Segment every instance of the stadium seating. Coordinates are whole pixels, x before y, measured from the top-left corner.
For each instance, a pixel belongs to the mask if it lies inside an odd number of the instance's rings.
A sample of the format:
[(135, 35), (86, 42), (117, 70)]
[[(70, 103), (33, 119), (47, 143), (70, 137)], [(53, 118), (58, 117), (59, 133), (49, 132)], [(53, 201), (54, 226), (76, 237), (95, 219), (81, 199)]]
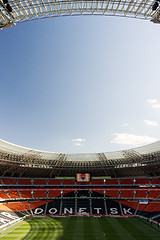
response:
[(18, 184), (19, 185), (32, 185), (31, 179), (19, 179), (17, 180)]
[(149, 190), (149, 192), (147, 196), (148, 199), (155, 199), (159, 197), (160, 196), (160, 192), (157, 188), (156, 190)]
[(120, 179), (120, 185), (130, 185), (131, 184), (132, 186), (133, 182), (133, 179)]
[(16, 198), (20, 198), (20, 196), (18, 192), (16, 191), (9, 190), (8, 193), (9, 197), (13, 199)]
[(20, 212), (16, 213), (15, 209), (10, 206), (6, 203), (0, 203), (0, 228), (5, 226), (5, 225), (13, 223), (18, 220), (22, 217), (25, 216)]
[(2, 184), (7, 185), (16, 185), (17, 183), (16, 184), (16, 179), (8, 178), (1, 178)]
[(106, 179), (105, 184), (106, 185), (118, 185), (119, 183), (119, 179)]
[(136, 211), (139, 203), (138, 200), (120, 200), (121, 205), (123, 212), (124, 216), (125, 215), (128, 213), (136, 214)]
[(34, 198), (47, 198), (46, 191), (47, 190), (34, 190)]
[(129, 190), (131, 189), (121, 189), (120, 192), (120, 198), (133, 198), (133, 189)]
[(52, 198), (57, 197), (61, 195), (61, 190), (51, 190), (51, 188), (48, 192), (48, 198)]
[(149, 184), (150, 183), (150, 179), (148, 178), (143, 178), (145, 179), (140, 178), (136, 179), (138, 178), (134, 179), (135, 181), (134, 180), (135, 184), (143, 185), (144, 184)]
[(20, 194), (22, 198), (32, 198), (31, 190), (26, 190), (20, 189)]
[[(9, 212), (14, 214), (19, 217), (32, 214), (37, 215), (86, 215), (90, 214), (97, 215), (129, 215), (136, 214), (152, 218), (160, 219), (160, 203), (156, 200), (160, 199), (159, 183), (160, 178), (156, 178), (110, 179), (94, 179), (90, 182), (85, 184), (81, 183), (77, 184), (73, 179), (43, 179), (1, 178), (0, 193), (0, 211)], [(9, 202), (1, 202), (6, 199)]]
[(106, 196), (117, 198), (119, 197), (119, 189), (111, 189), (106, 191)]
[(151, 179), (150, 183), (153, 184), (158, 184), (160, 178), (155, 178)]
[(62, 183), (64, 185), (75, 185), (75, 180), (71, 179), (64, 179)]
[(34, 179), (33, 181), (33, 185), (47, 185), (47, 184), (46, 180), (42, 179)]
[(147, 190), (145, 189), (146, 190), (140, 189), (138, 190), (137, 188), (135, 191), (135, 198), (145, 198), (147, 194)]
[(24, 215), (26, 214), (22, 212), (24, 212), (24, 208), (21, 206), (23, 205), (18, 202), (10, 202), (9, 201), (8, 206), (11, 210), (15, 212), (20, 213), (23, 215)]
[(61, 185), (61, 180), (59, 179), (49, 179), (48, 181), (48, 185)]
[(9, 199), (10, 198), (6, 190), (4, 191), (5, 190), (0, 190), (0, 198), (3, 199)]
[(104, 185), (104, 180), (102, 179), (93, 179), (91, 183), (93, 184), (91, 185)]

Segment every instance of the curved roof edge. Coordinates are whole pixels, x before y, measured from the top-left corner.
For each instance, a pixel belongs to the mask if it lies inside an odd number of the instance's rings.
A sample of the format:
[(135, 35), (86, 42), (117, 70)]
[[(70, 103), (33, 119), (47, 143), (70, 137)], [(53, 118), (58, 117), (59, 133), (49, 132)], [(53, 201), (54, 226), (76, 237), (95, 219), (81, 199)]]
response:
[(159, 6), (155, 5), (153, 0), (142, 1), (134, 0), (136, 1), (108, 0), (102, 2), (98, 0), (94, 1), (90, 1), (86, 0), (82, 1), (77, 0), (71, 1), (67, 0), (65, 1), (61, 0), (57, 1), (53, 1), (41, 0), (37, 1), (29, 0), (31, 1), (25, 0), (21, 0), (19, 5), (19, 1), (15, 1), (11, 0), (8, 4), (5, 4), (4, 1), (0, 0), (0, 30), (4, 27), (11, 27), (17, 23), (46, 18), (52, 17), (73, 16), (91, 15), (110, 16), (114, 16), (134, 18), (142, 19), (146, 20), (150, 20), (155, 23), (160, 23), (160, 10)]
[(15, 176), (22, 177), (42, 177), (49, 178), (57, 176), (75, 176), (77, 172), (87, 172), (91, 174), (91, 176), (108, 176), (115, 177), (148, 176), (160, 176), (160, 141), (140, 147), (115, 152), (101, 153), (68, 154), (51, 152), (36, 150), (20, 146), (7, 142), (3, 140), (0, 140), (0, 176), (7, 176), (11, 177)]
[(74, 153), (70, 154), (66, 153), (61, 153), (53, 152), (38, 150), (30, 148), (25, 147), (8, 142), (1, 139), (0, 140), (0, 152), (17, 155), (23, 155), (32, 157), (45, 160), (55, 160), (61, 156), (61, 155), (65, 155), (65, 159), (69, 161), (94, 161), (99, 160), (99, 156), (98, 158), (97, 155), (102, 154), (104, 155), (106, 159), (111, 160), (118, 159), (122, 159), (126, 157), (126, 154), (131, 154), (139, 156), (147, 154), (151, 154), (160, 151), (160, 141), (155, 142), (150, 144), (139, 147), (123, 150), (110, 152), (94, 153)]

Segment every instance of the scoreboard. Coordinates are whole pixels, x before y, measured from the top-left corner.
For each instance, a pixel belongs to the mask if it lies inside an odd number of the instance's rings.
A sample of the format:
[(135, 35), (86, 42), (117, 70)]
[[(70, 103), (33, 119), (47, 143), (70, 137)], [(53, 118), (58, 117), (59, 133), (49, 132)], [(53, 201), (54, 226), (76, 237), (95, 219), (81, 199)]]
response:
[(79, 182), (90, 182), (90, 174), (88, 173), (77, 173), (76, 176), (76, 181)]

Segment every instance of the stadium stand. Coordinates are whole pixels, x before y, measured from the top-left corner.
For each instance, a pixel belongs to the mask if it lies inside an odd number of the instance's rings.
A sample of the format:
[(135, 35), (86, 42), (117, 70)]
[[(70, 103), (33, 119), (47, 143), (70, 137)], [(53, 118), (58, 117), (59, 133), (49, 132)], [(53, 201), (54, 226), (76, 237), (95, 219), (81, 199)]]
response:
[(16, 179), (8, 178), (1, 178), (1, 181), (3, 185), (16, 185), (17, 184)]
[(108, 185), (118, 185), (119, 183), (119, 179), (106, 179), (105, 184)]
[(132, 180), (136, 183), (135, 184), (141, 185), (145, 185), (145, 184), (149, 185), (150, 179), (149, 178), (145, 178), (141, 179), (142, 178), (136, 179), (138, 178)]
[(49, 179), (48, 181), (48, 185), (61, 185), (61, 180), (59, 179)]
[(42, 179), (34, 179), (33, 181), (33, 185), (47, 185), (47, 184), (46, 180)]
[(36, 190), (32, 191), (34, 192), (34, 198), (47, 198), (46, 191), (47, 190)]
[(13, 199), (16, 198), (20, 198), (20, 196), (18, 192), (16, 191), (8, 190), (8, 196)]
[(159, 197), (160, 193), (159, 189), (154, 189), (156, 190), (148, 190), (148, 193), (147, 198), (150, 199), (157, 199)]
[(32, 198), (31, 190), (26, 190), (20, 189), (20, 194), (22, 198)]
[(121, 189), (120, 192), (120, 198), (133, 198), (133, 189)]
[[(96, 171), (92, 169), (92, 164), (88, 165), (87, 172), (92, 172), (90, 181), (85, 179), (85, 175), (83, 172), (83, 177), (79, 182), (76, 176), (73, 178), (75, 167), (73, 168), (71, 179), (61, 164), (60, 171), (56, 168), (52, 171), (47, 173), (45, 169), (42, 169), (44, 174), (40, 174), (35, 178), (37, 171), (31, 167), (28, 176), (26, 171), (22, 171), (26, 174), (19, 175), (16, 171), (20, 171), (22, 169), (17, 167), (15, 171), (15, 177), (10, 174), (10, 167), (2, 166), (0, 159), (0, 164), (8, 175), (0, 177), (0, 227), (17, 218), (18, 219), (24, 216), (43, 216), (47, 215), (51, 216), (64, 215), (82, 215), (115, 216), (136, 215), (146, 217), (149, 219), (153, 219), (156, 221), (160, 221), (160, 178), (158, 172), (158, 167), (148, 165), (145, 169), (147, 176), (144, 176), (144, 171), (138, 171), (142, 167), (140, 166), (133, 169), (128, 168), (128, 164), (132, 164), (131, 158), (127, 158), (129, 152), (117, 152), (113, 154), (109, 154), (105, 153), (100, 155), (90, 155), (94, 160), (95, 168), (99, 170), (98, 174), (100, 177), (96, 176)], [(156, 149), (156, 159), (159, 155), (160, 142), (159, 144), (146, 148), (139, 148), (131, 152), (131, 153), (143, 155), (143, 160), (148, 159), (150, 152)], [(66, 161), (74, 156), (60, 155), (56, 155), (54, 156)], [(45, 159), (44, 161), (48, 161), (48, 155), (46, 156), (42, 151), (41, 154)], [(26, 153), (25, 157), (28, 156), (27, 149), (22, 149)], [(5, 161), (5, 155), (0, 152), (1, 156)], [(16, 146), (12, 146), (15, 155), (16, 150)], [(116, 167), (113, 171), (112, 166), (114, 162)], [(123, 162), (123, 167), (119, 165), (122, 160)], [(56, 169), (58, 177), (56, 179), (55, 169)], [(114, 160), (110, 159), (114, 154)], [(85, 161), (81, 161), (81, 167)], [(104, 177), (102, 177), (104, 172), (105, 167), (105, 172)], [(106, 166), (102, 165), (105, 161)], [(82, 159), (86, 156), (83, 154)], [(148, 154), (146, 158), (144, 154)], [(137, 157), (133, 162), (137, 161)], [(99, 164), (100, 160), (104, 160)], [(13, 155), (15, 160), (17, 158)], [(106, 165), (112, 163), (112, 165)], [(125, 162), (127, 163), (125, 168)], [(134, 177), (132, 175), (134, 171)], [(57, 165), (59, 164), (59, 159)], [(82, 173), (85, 169), (84, 167)]]
[(75, 180), (71, 179), (64, 179), (62, 182), (63, 185), (75, 185)]
[(6, 191), (2, 190), (0, 190), (0, 198), (2, 199), (6, 199), (10, 198), (7, 193)]
[(146, 188), (145, 190), (141, 189), (137, 189), (133, 192), (135, 193), (135, 198), (146, 198), (147, 192)]
[(113, 189), (115, 188), (111, 189), (110, 189), (106, 191), (106, 195), (109, 197), (118, 198), (119, 196), (119, 189)]
[(93, 179), (91, 183), (93, 185), (104, 185), (104, 180), (102, 179)]
[(48, 198), (53, 198), (57, 197), (61, 195), (61, 190), (54, 190), (50, 189), (49, 191), (48, 189)]
[(21, 178), (17, 179), (17, 184), (20, 185), (32, 185), (31, 179), (19, 179)]

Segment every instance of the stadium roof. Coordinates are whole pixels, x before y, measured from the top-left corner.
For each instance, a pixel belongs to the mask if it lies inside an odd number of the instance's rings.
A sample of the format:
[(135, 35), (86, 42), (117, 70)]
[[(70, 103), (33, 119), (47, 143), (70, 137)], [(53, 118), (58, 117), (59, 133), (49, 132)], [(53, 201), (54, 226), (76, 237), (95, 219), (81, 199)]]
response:
[(128, 17), (133, 18), (137, 18), (146, 20), (150, 20), (154, 22), (160, 22), (160, 12), (159, 8), (158, 3), (153, 0), (118, 0), (105, 0), (101, 1), (97, 0), (40, 0), (12, 0), (7, 3), (7, 0), (0, 0), (0, 28), (13, 26), (15, 24), (21, 22), (50, 17), (68, 16), (77, 15), (92, 15), (115, 16)]
[[(30, 157), (34, 157), (35, 159), (39, 159), (49, 161), (53, 161), (59, 159), (60, 155), (65, 155), (65, 160), (68, 161), (76, 161), (74, 162), (80, 161), (84, 162), (85, 161), (98, 161), (99, 159), (98, 154), (96, 153), (72, 154), (60, 153), (52, 152), (37, 150), (29, 148), (24, 147), (7, 142), (1, 139), (0, 140), (0, 153), (5, 153), (9, 154), (23, 157), (24, 156), (30, 158)], [(125, 159), (127, 153), (131, 153), (134, 155), (140, 156), (146, 154), (153, 154), (160, 151), (160, 141), (157, 141), (157, 142), (147, 145), (140, 147), (135, 148), (133, 149), (120, 151), (110, 152), (103, 153), (108, 160), (115, 161), (121, 159)]]
[(76, 174), (76, 172), (88, 172), (96, 176), (108, 175), (113, 177), (121, 176), (136, 175), (140, 176), (151, 175), (155, 175), (159, 174), (160, 156), (160, 141), (141, 147), (134, 148), (134, 149), (112, 152), (105, 153), (77, 154), (71, 154), (59, 153), (36, 150), (19, 146), (5, 141), (0, 139), (0, 175), (3, 176), (7, 175), (12, 176), (16, 175), (21, 176), (39, 176), (43, 177), (64, 176), (72, 176)]

